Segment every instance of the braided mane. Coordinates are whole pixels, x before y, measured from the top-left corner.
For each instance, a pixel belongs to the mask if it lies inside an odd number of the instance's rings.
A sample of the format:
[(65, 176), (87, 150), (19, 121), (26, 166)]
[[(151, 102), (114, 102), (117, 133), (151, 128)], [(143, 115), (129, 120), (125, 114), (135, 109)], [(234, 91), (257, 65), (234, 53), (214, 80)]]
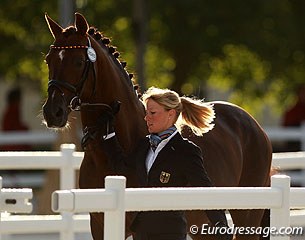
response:
[(113, 61), (122, 72), (124, 77), (126, 80), (128, 84), (135, 92), (138, 98), (142, 97), (141, 96), (141, 94), (139, 91), (139, 86), (134, 84), (134, 83), (132, 79), (134, 75), (132, 73), (128, 73), (126, 69), (127, 64), (125, 61), (121, 61), (118, 59), (120, 55), (120, 54), (117, 50), (116, 52), (116, 47), (110, 45), (111, 42), (109, 38), (103, 36), (103, 34), (95, 28), (94, 27), (90, 27), (88, 31), (88, 34), (94, 38), (100, 45), (102, 47), (106, 49)]

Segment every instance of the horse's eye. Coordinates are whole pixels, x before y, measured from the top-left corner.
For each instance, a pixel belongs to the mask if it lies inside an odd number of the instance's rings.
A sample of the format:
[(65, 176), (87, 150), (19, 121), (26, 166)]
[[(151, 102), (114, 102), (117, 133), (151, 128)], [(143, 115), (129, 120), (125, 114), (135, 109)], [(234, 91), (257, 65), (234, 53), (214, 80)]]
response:
[(75, 59), (74, 61), (74, 65), (79, 68), (83, 66), (85, 62), (84, 60), (80, 59)]

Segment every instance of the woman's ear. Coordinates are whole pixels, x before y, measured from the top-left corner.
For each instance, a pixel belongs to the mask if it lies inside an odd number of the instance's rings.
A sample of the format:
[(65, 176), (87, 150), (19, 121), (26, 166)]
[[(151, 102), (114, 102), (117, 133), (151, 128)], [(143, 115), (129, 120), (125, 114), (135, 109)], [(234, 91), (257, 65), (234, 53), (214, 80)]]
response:
[(176, 110), (174, 109), (170, 109), (169, 112), (169, 116), (172, 120), (175, 116), (176, 118)]

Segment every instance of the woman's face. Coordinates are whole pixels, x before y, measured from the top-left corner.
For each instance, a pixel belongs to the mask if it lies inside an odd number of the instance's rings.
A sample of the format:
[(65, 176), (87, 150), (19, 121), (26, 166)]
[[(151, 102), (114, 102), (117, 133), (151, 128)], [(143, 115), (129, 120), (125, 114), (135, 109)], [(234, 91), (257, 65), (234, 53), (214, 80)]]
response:
[(146, 103), (146, 115), (144, 119), (146, 121), (149, 133), (159, 133), (165, 130), (174, 125), (175, 120), (174, 118), (175, 114), (175, 110), (173, 109), (169, 110), (165, 110), (164, 107), (159, 104), (153, 100), (152, 99), (148, 99)]

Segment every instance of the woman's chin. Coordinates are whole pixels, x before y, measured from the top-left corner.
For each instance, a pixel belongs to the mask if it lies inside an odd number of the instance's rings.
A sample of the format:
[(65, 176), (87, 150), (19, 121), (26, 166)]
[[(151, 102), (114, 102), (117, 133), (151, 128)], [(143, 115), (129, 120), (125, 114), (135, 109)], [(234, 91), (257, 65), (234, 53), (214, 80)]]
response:
[(153, 128), (148, 127), (148, 131), (150, 134), (155, 133), (153, 129)]

